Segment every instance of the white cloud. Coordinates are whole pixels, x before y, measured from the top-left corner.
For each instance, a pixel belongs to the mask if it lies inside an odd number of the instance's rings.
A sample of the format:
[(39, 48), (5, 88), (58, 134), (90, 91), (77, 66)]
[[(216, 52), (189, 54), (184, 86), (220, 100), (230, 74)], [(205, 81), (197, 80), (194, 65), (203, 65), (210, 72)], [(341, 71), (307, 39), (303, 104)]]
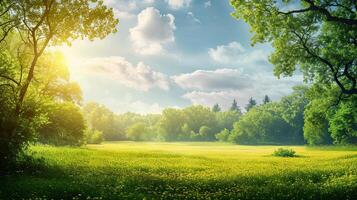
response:
[(130, 37), (134, 44), (136, 52), (142, 54), (147, 55), (151, 55), (160, 54), (164, 52), (164, 45), (175, 41), (174, 30), (176, 29), (174, 21), (175, 19), (173, 15), (169, 14), (162, 15), (159, 10), (152, 7), (150, 7), (140, 12), (137, 18), (138, 21), (135, 27), (130, 29)]
[(249, 51), (240, 44), (241, 43), (236, 42), (232, 42), (227, 45), (221, 45), (214, 48), (209, 49), (208, 53), (211, 58), (215, 61), (219, 63), (226, 64), (251, 66), (256, 65), (260, 63), (266, 63), (268, 62), (268, 58), (269, 52), (264, 51), (260, 49)]
[(241, 71), (237, 69), (219, 69), (212, 71), (198, 70), (188, 74), (183, 74), (171, 77), (177, 85), (189, 91), (181, 97), (185, 99), (189, 100), (194, 104), (199, 104), (207, 106), (211, 106), (216, 103), (218, 103), (224, 108), (228, 108), (235, 98), (241, 107), (244, 107), (250, 97), (255, 97), (259, 102), (267, 93), (273, 100), (277, 100), (283, 96), (287, 95), (292, 91), (292, 87), (296, 85), (302, 84), (302, 76), (296, 76), (289, 78), (278, 79), (270, 73), (260, 73), (252, 75), (245, 74)]
[(195, 22), (200, 24), (202, 22), (197, 18), (196, 18), (194, 14), (192, 12), (188, 12), (187, 15), (189, 17)]
[(195, 90), (195, 89), (207, 91), (227, 89), (243, 89), (251, 85), (251, 78), (247, 75), (242, 74), (241, 70), (235, 69), (229, 69), (223, 68), (225, 69), (218, 69), (213, 71), (199, 70), (195, 71), (191, 73), (174, 76), (172, 78), (181, 88)]
[(136, 66), (126, 60), (125, 58), (119, 57), (106, 57), (104, 58), (94, 58), (87, 60), (81, 64), (86, 70), (90, 74), (100, 75), (111, 79), (116, 82), (124, 86), (138, 90), (143, 91), (147, 91), (154, 88), (158, 88), (164, 90), (169, 90), (170, 86), (168, 77), (161, 73), (153, 70), (142, 62), (139, 62)]
[(211, 7), (211, 1), (208, 1), (204, 3), (204, 7), (206, 8)]
[(145, 7), (154, 3), (154, 0), (143, 0), (139, 1), (133, 0), (104, 0), (104, 4), (107, 6), (112, 7), (114, 12), (115, 17), (116, 17), (120, 19), (131, 19), (135, 18), (136, 14), (134, 13), (139, 9)]
[(185, 7), (189, 7), (191, 3), (192, 0), (165, 0), (172, 9), (179, 9)]

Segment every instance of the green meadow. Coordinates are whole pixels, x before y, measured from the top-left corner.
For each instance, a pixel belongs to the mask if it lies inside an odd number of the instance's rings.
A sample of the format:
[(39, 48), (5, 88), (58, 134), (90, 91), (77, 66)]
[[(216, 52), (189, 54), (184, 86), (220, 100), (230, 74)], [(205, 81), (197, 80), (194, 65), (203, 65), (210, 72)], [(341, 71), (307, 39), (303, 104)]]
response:
[(113, 142), (100, 145), (89, 145), (82, 148), (42, 146), (33, 146), (28, 150), (37, 159), (31, 164), (27, 163), (15, 173), (5, 175), (0, 178), (0, 199), (355, 199), (357, 195), (357, 147), (321, 147), (289, 146), (296, 151), (297, 156), (287, 158), (271, 156), (273, 152), (281, 146), (242, 146), (223, 143), (166, 143), (144, 142)]

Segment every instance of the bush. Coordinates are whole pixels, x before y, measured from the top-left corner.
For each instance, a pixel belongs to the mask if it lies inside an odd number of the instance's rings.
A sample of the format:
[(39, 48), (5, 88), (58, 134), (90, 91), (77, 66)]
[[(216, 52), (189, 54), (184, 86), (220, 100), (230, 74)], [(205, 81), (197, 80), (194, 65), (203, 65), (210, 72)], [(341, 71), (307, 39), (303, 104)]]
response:
[(296, 152), (294, 150), (285, 148), (280, 148), (276, 150), (275, 150), (273, 154), (274, 156), (281, 157), (294, 157), (296, 156)]

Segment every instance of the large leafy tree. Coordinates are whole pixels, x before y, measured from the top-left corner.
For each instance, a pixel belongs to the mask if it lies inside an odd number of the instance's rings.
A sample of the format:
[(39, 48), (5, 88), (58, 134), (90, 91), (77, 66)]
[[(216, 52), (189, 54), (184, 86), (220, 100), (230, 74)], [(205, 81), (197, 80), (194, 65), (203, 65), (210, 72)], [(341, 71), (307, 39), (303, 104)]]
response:
[(339, 96), (343, 96), (357, 94), (357, 87), (356, 83), (357, 73), (357, 0), (302, 0), (298, 1), (288, 0), (231, 0), (231, 4), (235, 9), (233, 16), (238, 19), (242, 19), (249, 24), (254, 35), (252, 39), (253, 44), (267, 42), (271, 43), (275, 49), (274, 53), (270, 56), (270, 60), (275, 66), (274, 72), (276, 76), (291, 76), (299, 65), (304, 75), (306, 80), (324, 84), (336, 84), (340, 90)]
[[(1, 104), (5, 106), (0, 120), (0, 130), (1, 134), (0, 143), (1, 148), (0, 155), (0, 159), (4, 161), (0, 164), (5, 164), (14, 159), (20, 150), (26, 145), (37, 126), (32, 124), (39, 121), (36, 107), (38, 103), (33, 103), (33, 96), (39, 96), (38, 94), (30, 92), (31, 88), (31, 84), (36, 78), (36, 70), (43, 55), (48, 47), (57, 45), (66, 44), (70, 45), (73, 40), (87, 38), (91, 40), (98, 38), (104, 38), (109, 34), (115, 32), (118, 20), (114, 18), (113, 11), (104, 5), (102, 0), (34, 0), (30, 1), (14, 0), (2, 0), (0, 4), (0, 44), (2, 51), (0, 70), (0, 84), (1, 90), (4, 90)], [(20, 42), (13, 43), (14, 38)]]

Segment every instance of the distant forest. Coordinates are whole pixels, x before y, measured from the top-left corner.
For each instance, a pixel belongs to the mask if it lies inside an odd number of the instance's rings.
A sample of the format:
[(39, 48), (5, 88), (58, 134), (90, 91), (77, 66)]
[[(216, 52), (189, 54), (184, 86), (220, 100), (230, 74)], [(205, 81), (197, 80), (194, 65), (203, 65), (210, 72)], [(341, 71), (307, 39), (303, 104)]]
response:
[[(88, 143), (99, 143), (103, 140), (168, 141), (214, 141), (231, 142), (239, 144), (310, 144), (314, 145), (329, 144), (352, 144), (357, 142), (357, 138), (355, 134), (355, 124), (347, 123), (356, 117), (356, 107), (351, 103), (343, 104), (335, 109), (330, 109), (330, 104), (324, 96), (318, 97), (325, 91), (316, 87), (296, 86), (292, 94), (284, 97), (279, 102), (271, 102), (267, 94), (260, 105), (251, 97), (243, 112), (234, 99), (230, 109), (223, 111), (217, 103), (210, 108), (198, 105), (188, 107), (183, 109), (167, 108), (160, 114), (139, 115), (134, 113), (116, 114), (104, 106), (97, 103), (89, 103), (83, 106), (83, 112), (87, 128), (84, 134)], [(53, 134), (57, 131), (51, 130), (52, 135), (46, 135), (46, 131), (42, 132), (44, 137), (39, 141), (57, 144), (62, 140)], [(78, 135), (77, 142), (82, 141), (82, 136)]]

